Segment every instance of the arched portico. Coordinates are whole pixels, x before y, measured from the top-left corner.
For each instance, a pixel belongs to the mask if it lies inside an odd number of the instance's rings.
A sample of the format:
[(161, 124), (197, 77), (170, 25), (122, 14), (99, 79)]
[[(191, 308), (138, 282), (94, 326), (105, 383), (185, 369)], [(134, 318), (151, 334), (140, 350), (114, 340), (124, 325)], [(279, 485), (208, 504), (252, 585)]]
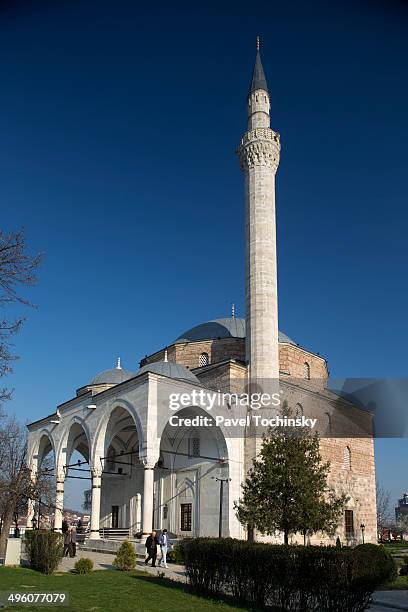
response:
[[(61, 435), (56, 455), (55, 467), (56, 487), (54, 521), (54, 530), (58, 531), (62, 530), (63, 511), (64, 505), (65, 482), (66, 478), (75, 477), (79, 476), (83, 478), (89, 477), (90, 473), (89, 465), (89, 461), (91, 450), (91, 437), (88, 426), (84, 420), (76, 415), (68, 422)], [(81, 457), (78, 463), (72, 464), (72, 458), (76, 451)]]
[[(202, 425), (197, 417), (209, 417), (209, 413), (198, 407), (191, 406), (182, 409), (174, 413), (161, 432), (160, 451), (160, 459), (155, 476), (154, 514), (155, 524), (158, 528), (165, 528), (179, 537), (191, 537), (200, 535), (217, 536), (219, 531), (220, 509), (220, 478), (229, 483), (230, 474), (228, 446), (225, 435), (221, 428), (212, 420), (212, 424)], [(230, 497), (229, 485), (223, 487), (222, 510), (222, 534), (227, 537), (230, 533), (229, 515)], [(192, 424), (185, 427), (183, 419), (191, 419)]]
[[(53, 436), (47, 429), (42, 429), (36, 438), (36, 442), (28, 452), (28, 464), (30, 467), (32, 480), (35, 481), (39, 478), (48, 478), (55, 474), (56, 459), (55, 442)], [(39, 524), (41, 520), (41, 499), (39, 498), (36, 500), (29, 498), (27, 508), (27, 529), (32, 529), (35, 524)], [(52, 491), (47, 491), (47, 496), (52, 493)]]
[(111, 410), (107, 411), (100, 423), (94, 436), (94, 442), (92, 450), (92, 495), (91, 538), (99, 538), (99, 528), (106, 530), (128, 530), (131, 535), (142, 530), (142, 506), (143, 476), (144, 467), (139, 457), (143, 436), (139, 417), (133, 407), (126, 402), (121, 401), (113, 405)]

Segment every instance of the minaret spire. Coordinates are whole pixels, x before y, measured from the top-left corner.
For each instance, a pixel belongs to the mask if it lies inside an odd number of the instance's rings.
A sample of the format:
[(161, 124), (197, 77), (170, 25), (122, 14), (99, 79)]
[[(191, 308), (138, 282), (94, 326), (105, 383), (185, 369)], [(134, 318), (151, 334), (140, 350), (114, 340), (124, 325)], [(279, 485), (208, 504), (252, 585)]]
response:
[(258, 89), (262, 89), (268, 93), (268, 89), (266, 79), (262, 63), (260, 53), (260, 38), (261, 37), (257, 36), (256, 47), (256, 57), (252, 77), (250, 92), (251, 93)]

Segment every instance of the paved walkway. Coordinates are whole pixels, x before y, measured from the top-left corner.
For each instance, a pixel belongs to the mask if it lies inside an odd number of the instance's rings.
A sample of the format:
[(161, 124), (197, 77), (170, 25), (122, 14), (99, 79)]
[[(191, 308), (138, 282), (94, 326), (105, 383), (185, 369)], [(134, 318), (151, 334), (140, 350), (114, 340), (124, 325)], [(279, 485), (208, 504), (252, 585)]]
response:
[[(91, 559), (94, 564), (94, 570), (115, 569), (112, 564), (115, 557), (113, 554), (79, 550), (77, 550), (76, 558), (64, 557), (58, 569), (61, 572), (68, 572), (74, 569), (74, 566), (77, 560), (84, 557)], [(143, 560), (138, 557), (136, 568), (147, 572), (156, 576), (158, 572), (164, 572), (166, 577), (175, 580), (185, 582), (186, 580), (184, 566), (173, 564), (168, 563), (168, 569), (157, 566), (153, 569), (150, 564), (146, 566)]]
[(370, 609), (373, 612), (390, 612), (393, 610), (399, 610), (408, 611), (408, 590), (393, 590), (389, 591), (379, 591), (375, 592), (373, 598), (374, 602)]

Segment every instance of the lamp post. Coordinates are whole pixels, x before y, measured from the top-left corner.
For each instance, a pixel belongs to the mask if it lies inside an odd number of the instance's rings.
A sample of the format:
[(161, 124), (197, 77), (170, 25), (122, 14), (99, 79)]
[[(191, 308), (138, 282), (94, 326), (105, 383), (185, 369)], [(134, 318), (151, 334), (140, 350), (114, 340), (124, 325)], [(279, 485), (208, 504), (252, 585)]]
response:
[(364, 540), (365, 524), (363, 523), (361, 523), (360, 527), (362, 535), (362, 542), (364, 545)]
[(222, 536), (222, 517), (223, 497), (223, 489), (224, 483), (230, 482), (232, 478), (228, 478), (224, 479), (216, 477), (212, 477), (213, 480), (220, 482), (220, 492), (219, 513), (219, 538), (223, 537)]

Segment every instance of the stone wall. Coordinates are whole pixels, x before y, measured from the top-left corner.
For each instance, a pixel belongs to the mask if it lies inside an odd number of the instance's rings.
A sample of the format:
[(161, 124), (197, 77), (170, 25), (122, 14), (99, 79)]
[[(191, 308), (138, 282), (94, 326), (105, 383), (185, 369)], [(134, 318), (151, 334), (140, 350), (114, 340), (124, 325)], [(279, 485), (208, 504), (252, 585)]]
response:
[[(200, 367), (200, 355), (207, 353), (209, 360), (209, 364), (214, 364), (228, 360), (233, 360), (245, 363), (245, 338), (225, 338), (210, 340), (173, 344), (167, 348), (168, 360), (185, 366), (192, 370)], [(296, 378), (305, 378), (305, 364), (309, 365), (310, 379), (321, 379), (326, 380), (328, 376), (327, 364), (325, 359), (302, 348), (288, 343), (279, 343), (279, 360), (281, 373)], [(141, 366), (164, 359), (165, 348), (141, 360)]]

